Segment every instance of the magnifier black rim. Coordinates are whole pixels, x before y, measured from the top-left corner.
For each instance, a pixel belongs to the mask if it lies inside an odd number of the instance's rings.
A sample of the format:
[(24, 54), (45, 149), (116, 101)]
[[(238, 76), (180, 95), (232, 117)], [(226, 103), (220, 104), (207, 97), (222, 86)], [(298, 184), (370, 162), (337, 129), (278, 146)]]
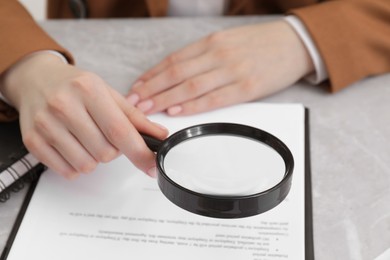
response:
[[(283, 201), (289, 192), (291, 185), (294, 163), (293, 155), (289, 149), (280, 139), (265, 131), (251, 126), (233, 123), (208, 123), (188, 127), (175, 133), (163, 141), (157, 152), (156, 158), (158, 171), (158, 183), (162, 192), (171, 202), (184, 209), (197, 214), (210, 217), (221, 218), (238, 218), (247, 217), (263, 213), (273, 208)], [(278, 183), (272, 187), (264, 191), (254, 194), (239, 196), (241, 195), (230, 196), (214, 195), (204, 194), (190, 190), (182, 186), (175, 182), (166, 174), (163, 166), (165, 157), (171, 148), (184, 141), (195, 138), (209, 135), (229, 135), (247, 138), (258, 141), (268, 146), (276, 151), (282, 158), (285, 164), (285, 171), (283, 179)]]

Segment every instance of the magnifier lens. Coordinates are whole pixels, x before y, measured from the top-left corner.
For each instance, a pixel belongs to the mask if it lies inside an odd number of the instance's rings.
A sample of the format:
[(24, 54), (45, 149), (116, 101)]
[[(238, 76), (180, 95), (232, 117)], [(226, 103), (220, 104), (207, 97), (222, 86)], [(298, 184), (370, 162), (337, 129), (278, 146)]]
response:
[(163, 167), (166, 174), (171, 180), (183, 187), (196, 192), (209, 195), (232, 196), (241, 196), (250, 195), (262, 192), (273, 187), (283, 179), (285, 172), (285, 164), (279, 153), (261, 142), (244, 137), (220, 134), (222, 135), (212, 135), (202, 136), (184, 141), (172, 147), (166, 155), (164, 159)]

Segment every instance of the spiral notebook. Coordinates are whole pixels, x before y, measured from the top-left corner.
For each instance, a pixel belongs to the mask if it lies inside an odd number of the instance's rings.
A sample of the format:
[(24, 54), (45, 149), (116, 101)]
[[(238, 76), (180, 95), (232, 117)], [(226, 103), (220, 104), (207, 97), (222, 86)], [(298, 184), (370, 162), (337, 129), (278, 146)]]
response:
[(0, 260), (40, 259), (75, 260), (93, 259), (97, 260), (116, 259), (151, 259), (156, 258), (178, 260), (218, 259), (273, 260), (279, 259), (314, 260), (312, 225), (311, 191), (308, 120), (308, 111), (301, 104), (265, 104), (255, 103), (240, 105), (194, 116), (172, 118), (162, 115), (152, 116), (152, 120), (168, 127), (171, 133), (188, 126), (202, 123), (219, 122), (240, 123), (260, 128), (271, 133), (283, 141), (291, 149), (295, 162), (293, 181), (289, 195), (280, 205), (265, 213), (251, 217), (239, 219), (215, 219), (190, 213), (176, 206), (162, 195), (155, 180), (147, 176), (135, 168), (126, 158), (122, 156), (107, 164), (102, 164), (91, 174), (82, 176), (74, 181), (67, 181), (49, 169), (42, 174), (36, 185), (32, 185), (28, 196)]
[(11, 122), (1, 122), (0, 125), (0, 196), (0, 202), (4, 202), (8, 200), (12, 193), (12, 192), (16, 192), (24, 188), (26, 182), (30, 182), (38, 177), (36, 176), (44, 170), (44, 166), (37, 161), (25, 148), (23, 144), (18, 121), (13, 121)]

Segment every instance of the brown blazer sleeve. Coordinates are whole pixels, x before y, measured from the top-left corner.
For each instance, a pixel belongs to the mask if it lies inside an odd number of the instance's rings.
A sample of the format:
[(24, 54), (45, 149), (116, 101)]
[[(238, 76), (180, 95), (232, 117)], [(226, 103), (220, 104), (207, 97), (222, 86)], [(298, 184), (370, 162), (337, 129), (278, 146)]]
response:
[(60, 52), (67, 58), (70, 63), (73, 63), (73, 59), (69, 52), (59, 45), (51, 38), (37, 25), (33, 19), (20, 3), (15, 0), (8, 0), (6, 1), (0, 1), (0, 35), (1, 39), (0, 44), (0, 74), (1, 74), (23, 57), (32, 52), (42, 50), (54, 50)]
[(291, 10), (290, 12), (300, 18), (305, 24), (323, 59), (328, 71), (331, 89), (334, 92), (343, 88), (357, 81), (366, 77), (390, 72), (390, 0), (345, 0), (343, 1), (327, 1), (301, 8)]

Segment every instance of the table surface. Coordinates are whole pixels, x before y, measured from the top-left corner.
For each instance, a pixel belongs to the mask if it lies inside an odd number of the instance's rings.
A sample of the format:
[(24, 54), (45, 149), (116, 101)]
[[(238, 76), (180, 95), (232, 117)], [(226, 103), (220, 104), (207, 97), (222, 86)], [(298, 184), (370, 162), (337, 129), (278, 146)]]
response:
[[(317, 260), (342, 259), (364, 260), (374, 258), (390, 246), (390, 114), (390, 74), (363, 80), (335, 94), (331, 94), (324, 88), (300, 82), (282, 92), (262, 100), (260, 102), (283, 103), (299, 102), (310, 109), (311, 154), (314, 236), (315, 256)], [(171, 52), (212, 32), (226, 28), (251, 23), (266, 22), (280, 17), (269, 17), (187, 18), (141, 19), (74, 21), (46, 21), (41, 24), (46, 31), (73, 53), (76, 58), (78, 66), (96, 73), (125, 94), (137, 76)], [(26, 192), (13, 193), (9, 202), (0, 204), (0, 251), (4, 246)]]

